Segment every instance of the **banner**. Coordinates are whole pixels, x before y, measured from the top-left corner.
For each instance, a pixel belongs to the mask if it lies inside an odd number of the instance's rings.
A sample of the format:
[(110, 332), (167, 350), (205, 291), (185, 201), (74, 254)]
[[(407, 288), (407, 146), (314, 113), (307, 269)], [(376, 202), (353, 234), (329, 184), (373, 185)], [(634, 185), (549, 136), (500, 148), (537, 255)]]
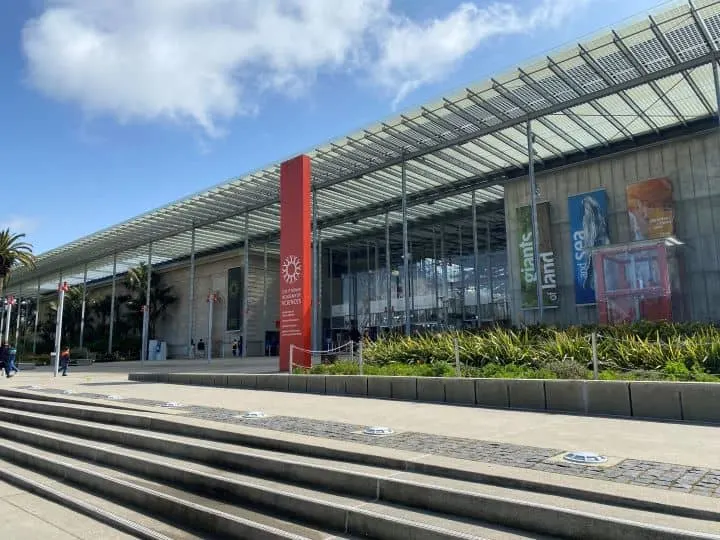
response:
[[(290, 367), (290, 345), (307, 350), (311, 350), (311, 280), (312, 276), (311, 243), (311, 186), (310, 157), (302, 155), (281, 164), (280, 181), (280, 364), (280, 371), (288, 371)], [(293, 365), (311, 366), (311, 354), (295, 349), (292, 356)]]
[[(538, 309), (536, 286), (537, 280), (534, 262), (533, 237), (531, 214), (531, 210), (529, 206), (517, 208), (518, 232), (518, 244), (521, 273), (521, 309)], [(537, 216), (539, 239), (540, 273), (543, 295), (543, 304), (545, 308), (559, 308), (559, 299), (556, 275), (555, 255), (552, 249), (550, 218), (550, 206), (549, 202), (537, 203)]]
[(626, 188), (627, 206), (630, 228), (630, 236), (632, 241), (637, 241), (666, 238), (674, 235), (674, 213), (672, 187), (670, 180), (665, 178), (652, 179), (630, 185)]
[(228, 270), (227, 284), (228, 288), (227, 297), (227, 331), (238, 331), (242, 329), (243, 320), (244, 276), (242, 267), (236, 267)]
[(607, 216), (608, 201), (606, 191), (603, 189), (595, 191), (568, 197), (568, 208), (571, 237), (571, 247), (575, 295), (575, 301), (577, 305), (596, 304), (595, 281), (592, 257), (592, 248), (610, 244)]

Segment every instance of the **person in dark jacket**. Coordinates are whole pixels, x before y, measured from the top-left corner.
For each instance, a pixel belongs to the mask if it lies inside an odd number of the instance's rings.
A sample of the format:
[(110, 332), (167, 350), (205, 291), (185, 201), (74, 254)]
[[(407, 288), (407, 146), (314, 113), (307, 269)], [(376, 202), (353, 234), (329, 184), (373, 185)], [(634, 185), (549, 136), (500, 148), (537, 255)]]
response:
[(9, 347), (7, 343), (3, 343), (0, 347), (0, 370), (5, 370), (6, 376), (10, 378), (9, 359)]

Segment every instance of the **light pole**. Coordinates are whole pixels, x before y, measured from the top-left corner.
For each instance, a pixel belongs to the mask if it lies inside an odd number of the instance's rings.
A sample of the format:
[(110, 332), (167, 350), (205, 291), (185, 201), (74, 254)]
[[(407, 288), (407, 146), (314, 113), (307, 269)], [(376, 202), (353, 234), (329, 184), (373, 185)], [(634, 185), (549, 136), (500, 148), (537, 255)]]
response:
[(62, 282), (58, 288), (59, 297), (57, 314), (56, 319), (55, 352), (54, 376), (57, 377), (59, 369), (59, 364), (62, 333), (62, 326), (64, 306), (65, 294), (69, 289), (67, 282)]

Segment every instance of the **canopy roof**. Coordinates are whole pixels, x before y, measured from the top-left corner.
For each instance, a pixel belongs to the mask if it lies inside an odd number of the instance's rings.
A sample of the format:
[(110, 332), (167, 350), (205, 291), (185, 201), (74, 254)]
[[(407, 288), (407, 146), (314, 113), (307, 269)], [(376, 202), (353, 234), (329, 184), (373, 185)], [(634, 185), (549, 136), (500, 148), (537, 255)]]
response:
[[(323, 243), (346, 243), (384, 227), (386, 211), (392, 226), (400, 222), (401, 165), (406, 164), (409, 221), (470, 206), (473, 189), (479, 205), (488, 204), (495, 210), (503, 197), (503, 181), (526, 174), (528, 161), (525, 123), (531, 119), (535, 138), (536, 163), (542, 170), (614, 149), (619, 144), (643, 144), (650, 138), (664, 136), (668, 130), (692, 126), (695, 122), (712, 117), (717, 109), (712, 62), (717, 59), (720, 41), (720, 0), (698, 0), (692, 3), (675, 1), (643, 19), (631, 21), (619, 29), (605, 31), (583, 43), (559, 51), (446, 98), (308, 151), (312, 161), (312, 179)], [(117, 255), (119, 273), (147, 258), (147, 246), (152, 241), (154, 264), (189, 256), (192, 228), (196, 229), (196, 251), (210, 251), (244, 242), (245, 213), (249, 215), (249, 244), (270, 242), (271, 249), (276, 249), (279, 232), (279, 163), (276, 163), (39, 255), (35, 271), (17, 269), (9, 286), (9, 294), (34, 291), (55, 291), (60, 274), (71, 283), (82, 282), (84, 267), (88, 267), (88, 280), (110, 276), (113, 256)]]

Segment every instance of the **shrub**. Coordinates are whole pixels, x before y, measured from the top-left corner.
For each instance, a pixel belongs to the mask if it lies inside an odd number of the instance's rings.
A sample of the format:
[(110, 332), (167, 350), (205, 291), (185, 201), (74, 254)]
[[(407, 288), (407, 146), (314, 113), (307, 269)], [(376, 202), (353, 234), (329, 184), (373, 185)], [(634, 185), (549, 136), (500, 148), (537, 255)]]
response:
[[(440, 373), (454, 369), (456, 340), (460, 358), (466, 372), (482, 373), (486, 368), (494, 373), (509, 364), (531, 376), (542, 371), (559, 378), (584, 378), (591, 366), (592, 354), (590, 335), (595, 330), (598, 334), (598, 361), (604, 371), (625, 373), (636, 372), (662, 372), (665, 377), (680, 380), (696, 380), (704, 374), (720, 372), (720, 329), (714, 325), (695, 323), (661, 323), (639, 322), (633, 324), (608, 327), (579, 326), (562, 329), (546, 326), (536, 326), (512, 329), (493, 327), (474, 331), (389, 337), (367, 343), (364, 348), (364, 358), (370, 371), (372, 366), (409, 365), (429, 365)], [(401, 371), (405, 368), (395, 366), (388, 371)]]

